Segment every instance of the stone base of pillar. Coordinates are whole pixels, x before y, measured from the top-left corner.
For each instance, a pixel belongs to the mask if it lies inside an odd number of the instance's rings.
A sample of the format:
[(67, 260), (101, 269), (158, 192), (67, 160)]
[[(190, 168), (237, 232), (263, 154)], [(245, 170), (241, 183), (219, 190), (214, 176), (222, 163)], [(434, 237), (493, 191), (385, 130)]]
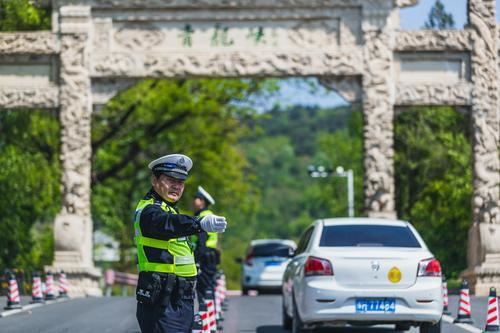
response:
[(389, 219), (393, 219), (391, 220), (397, 219), (397, 215), (395, 211), (369, 211), (368, 213), (368, 217), (373, 218), (378, 218)]
[(45, 266), (45, 272), (50, 271), (54, 273), (58, 273), (62, 271), (66, 274), (69, 288), (68, 295), (72, 297), (102, 296), (103, 292), (99, 285), (99, 283), (102, 273), (99, 268), (93, 267), (77, 266), (76, 264), (60, 263), (54, 262), (53, 266)]
[(470, 291), (477, 296), (488, 296), (490, 288), (494, 287), (498, 290), (500, 290), (500, 254), (486, 254), (484, 262), (479, 266), (473, 268), (469, 268), (460, 275), (464, 278), (469, 282)]

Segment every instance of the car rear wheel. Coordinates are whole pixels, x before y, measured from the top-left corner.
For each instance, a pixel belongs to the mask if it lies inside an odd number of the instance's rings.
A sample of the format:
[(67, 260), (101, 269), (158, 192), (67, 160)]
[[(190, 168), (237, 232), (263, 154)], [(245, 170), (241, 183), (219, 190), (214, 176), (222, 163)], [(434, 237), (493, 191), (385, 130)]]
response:
[(282, 325), (284, 329), (289, 330), (292, 328), (292, 317), (291, 317), (287, 314), (284, 302), (284, 300), (283, 299), (282, 308)]
[(303, 328), (303, 324), (299, 316), (296, 304), (294, 298), (293, 303), (293, 311), (292, 326), (292, 330), (291, 328), (292, 333), (307, 333), (311, 332), (311, 330), (307, 330)]
[(242, 286), (241, 288), (242, 292), (242, 295), (248, 295), (248, 293), (249, 289)]
[(441, 333), (441, 319), (439, 322), (433, 325), (434, 324), (428, 323), (424, 323), (420, 325), (420, 333)]

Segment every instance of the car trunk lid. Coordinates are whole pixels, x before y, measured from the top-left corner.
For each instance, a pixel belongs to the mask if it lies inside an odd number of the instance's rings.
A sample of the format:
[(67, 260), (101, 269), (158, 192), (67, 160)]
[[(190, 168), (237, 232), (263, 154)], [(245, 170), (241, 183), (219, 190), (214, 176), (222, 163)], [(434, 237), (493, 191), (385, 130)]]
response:
[(351, 248), (347, 249), (339, 247), (331, 248), (327, 248), (323, 247), (317, 256), (330, 260), (333, 268), (334, 278), (341, 286), (364, 289), (372, 287), (375, 288), (391, 288), (402, 289), (407, 288), (415, 284), (417, 276), (417, 270), (420, 261), (431, 256), (428, 252), (421, 249), (407, 248), (391, 248), (369, 247)]

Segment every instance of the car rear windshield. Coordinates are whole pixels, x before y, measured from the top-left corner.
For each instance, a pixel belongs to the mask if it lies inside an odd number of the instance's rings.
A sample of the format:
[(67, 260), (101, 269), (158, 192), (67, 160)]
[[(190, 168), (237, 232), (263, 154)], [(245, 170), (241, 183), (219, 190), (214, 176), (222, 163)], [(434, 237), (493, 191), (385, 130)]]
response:
[(268, 244), (262, 244), (253, 246), (251, 250), (253, 257), (266, 257), (270, 256), (285, 257), (289, 257), (291, 252), (291, 247), (284, 244), (278, 243), (270, 243)]
[(421, 246), (412, 231), (406, 226), (369, 225), (337, 225), (333, 226), (324, 226), (320, 242), (320, 247), (350, 247), (354, 246), (361, 247), (401, 247), (420, 248)]

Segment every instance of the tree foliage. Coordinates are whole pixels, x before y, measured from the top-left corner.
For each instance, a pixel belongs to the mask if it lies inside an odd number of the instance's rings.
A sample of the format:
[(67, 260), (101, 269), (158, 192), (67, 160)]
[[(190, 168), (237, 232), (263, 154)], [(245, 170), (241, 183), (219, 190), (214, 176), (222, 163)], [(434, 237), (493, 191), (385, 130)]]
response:
[(436, 0), (435, 4), (434, 4), (429, 13), (427, 21), (424, 23), (424, 27), (430, 29), (447, 29), (454, 28), (455, 23), (453, 17), (451, 13), (447, 13), (442, 2), (440, 0)]
[(238, 80), (150, 80), (144, 81), (113, 99), (104, 109), (94, 114), (92, 130), (93, 161), (92, 184), (93, 191), (92, 202), (93, 217), (96, 228), (103, 228), (120, 242), (122, 249), (119, 269), (131, 269), (134, 265), (135, 258), (127, 257), (127, 249), (133, 245), (132, 213), (138, 200), (146, 193), (150, 186), (150, 173), (146, 165), (153, 159), (166, 154), (178, 152), (186, 154), (192, 158), (194, 162), (180, 206), (185, 213), (191, 213), (190, 205), (198, 184), (204, 186), (215, 198), (221, 198), (214, 209), (220, 214), (228, 215), (231, 226), (232, 221), (240, 221), (240, 215), (251, 210), (253, 197), (250, 185), (245, 179), (246, 157), (235, 145), (240, 137), (246, 133), (246, 123), (255, 117), (255, 111), (241, 103), (250, 96), (271, 91), (273, 86), (272, 81)]
[(34, 230), (35, 222), (50, 223), (60, 208), (58, 145), (59, 145), (59, 129), (56, 114), (45, 111), (31, 111), (14, 110), (14, 111), (0, 111), (0, 163), (1, 167), (0, 172), (0, 209), (3, 213), (0, 217), (0, 242), (2, 246), (0, 250), (0, 267), (40, 268), (44, 264), (50, 264), (53, 253), (41, 253), (52, 248), (52, 243), (38, 243), (37, 240), (45, 239), (50, 230), (41, 226)]
[[(4, 213), (0, 217), (0, 267), (31, 269), (39, 269), (52, 262), (53, 252), (52, 220), (60, 208), (59, 135), (59, 127), (56, 112), (33, 110), (0, 110), (0, 190), (0, 210)], [(0, 0), (0, 31), (37, 30), (50, 30), (50, 8), (43, 8), (29, 0)]]
[(51, 25), (50, 14), (51, 9), (47, 7), (43, 7), (32, 1), (26, 0), (0, 0), (0, 31), (22, 31), (45, 30), (50, 30)]
[(395, 142), (396, 200), (398, 216), (413, 222), (430, 248), (442, 262), (445, 270), (451, 276), (457, 277), (459, 272), (465, 268), (466, 258), (467, 233), (471, 219), (472, 179), (472, 168), (469, 123), (468, 117), (460, 114), (450, 107), (427, 107), (423, 108), (413, 108), (399, 115), (395, 121)]

